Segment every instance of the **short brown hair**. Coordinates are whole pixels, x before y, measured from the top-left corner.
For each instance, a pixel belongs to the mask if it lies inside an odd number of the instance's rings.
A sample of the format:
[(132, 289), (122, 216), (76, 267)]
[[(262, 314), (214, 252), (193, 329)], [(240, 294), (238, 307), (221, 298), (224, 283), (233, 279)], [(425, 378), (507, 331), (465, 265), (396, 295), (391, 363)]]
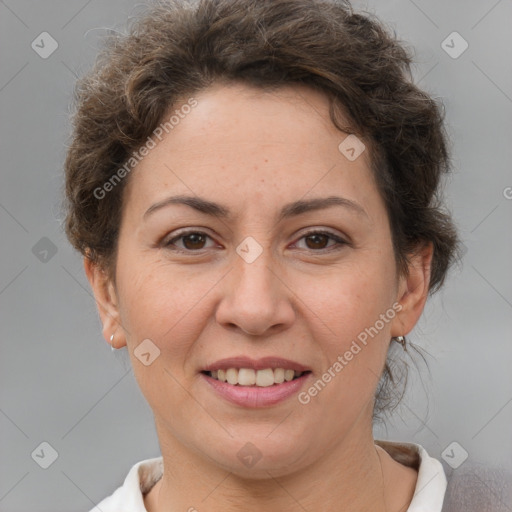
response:
[[(91, 72), (77, 83), (73, 134), (65, 164), (67, 209), (66, 232), (71, 243), (81, 252), (111, 271), (115, 266), (117, 240), (121, 218), (122, 194), (128, 177), (115, 186), (105, 199), (98, 199), (93, 192), (107, 182), (162, 121), (162, 117), (180, 99), (205, 89), (215, 82), (239, 82), (265, 90), (296, 84), (308, 85), (329, 98), (331, 120), (340, 130), (358, 135), (369, 143), (373, 171), (388, 212), (398, 270), (406, 272), (407, 256), (422, 243), (431, 242), (434, 247), (430, 286), (431, 293), (440, 287), (457, 252), (457, 234), (449, 214), (443, 209), (440, 198), (441, 178), (450, 168), (441, 105), (411, 82), (411, 53), (372, 15), (355, 13), (347, 0), (203, 0), (193, 1), (163, 0), (154, 3), (130, 25), (128, 33), (111, 35)], [(338, 114), (343, 111), (351, 126), (341, 126)], [(392, 376), (386, 364), (384, 378)]]

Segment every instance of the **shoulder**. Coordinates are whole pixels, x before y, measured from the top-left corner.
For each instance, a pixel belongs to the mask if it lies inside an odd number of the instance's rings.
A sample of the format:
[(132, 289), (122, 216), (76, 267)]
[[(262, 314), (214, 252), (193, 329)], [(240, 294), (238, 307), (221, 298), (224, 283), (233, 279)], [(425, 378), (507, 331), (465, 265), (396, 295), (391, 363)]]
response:
[(161, 456), (155, 458), (147, 459), (134, 464), (128, 473), (122, 485), (109, 496), (96, 505), (90, 512), (119, 512), (121, 506), (124, 512), (146, 512), (144, 505), (144, 496), (155, 484), (162, 477), (163, 471), (163, 459)]
[[(382, 447), (398, 462), (418, 470), (418, 480), (414, 497), (409, 510), (423, 510), (447, 512), (512, 512), (512, 471), (503, 468), (493, 467), (467, 461), (456, 469), (452, 469), (446, 462), (442, 462), (430, 456), (422, 446), (414, 443), (400, 443), (384, 441), (375, 441)], [(424, 508), (424, 500), (428, 500), (429, 508)], [(436, 505), (432, 506), (431, 499), (436, 500)]]
[(447, 483), (445, 473), (442, 464), (436, 459), (430, 456), (427, 452), (421, 445), (412, 443), (383, 441), (375, 441), (375, 444), (386, 450), (391, 457), (396, 461), (405, 466), (413, 468), (417, 471), (417, 477), (414, 494), (407, 510), (409, 512), (427, 511), (432, 512), (441, 512)]
[(502, 468), (488, 467), (478, 464), (466, 463), (456, 469), (447, 468), (446, 472), (448, 480), (444, 506), (441, 512), (510, 512), (512, 508), (512, 473)]
[[(430, 456), (422, 446), (414, 443), (400, 443), (384, 441), (375, 441), (382, 447), (397, 461), (407, 466), (413, 467), (418, 470), (418, 480), (415, 496), (411, 505), (416, 505), (415, 499), (429, 498), (441, 499), (442, 507), (428, 509), (444, 512), (512, 512), (512, 473), (504, 468), (492, 467), (467, 461), (456, 469), (452, 469), (449, 465)], [(433, 477), (434, 486), (427, 484)], [(443, 488), (443, 479), (446, 485)]]

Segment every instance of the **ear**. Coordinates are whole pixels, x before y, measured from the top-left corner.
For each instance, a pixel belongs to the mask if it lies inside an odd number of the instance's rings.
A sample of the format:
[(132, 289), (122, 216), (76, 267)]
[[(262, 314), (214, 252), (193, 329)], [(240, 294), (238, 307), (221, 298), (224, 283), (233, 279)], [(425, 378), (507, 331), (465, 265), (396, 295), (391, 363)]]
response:
[(414, 253), (409, 256), (408, 271), (408, 275), (401, 277), (399, 281), (397, 300), (402, 308), (395, 317), (391, 329), (391, 336), (403, 336), (409, 333), (416, 324), (423, 310), (428, 296), (431, 273), (431, 266), (433, 255), (433, 244), (430, 242), (419, 247)]
[(113, 343), (114, 348), (120, 348), (126, 345), (126, 339), (125, 332), (121, 324), (117, 294), (114, 285), (104, 269), (98, 264), (87, 257), (84, 257), (84, 269), (94, 294), (95, 300), (103, 327), (102, 332), (106, 341), (110, 344), (111, 335), (116, 334)]

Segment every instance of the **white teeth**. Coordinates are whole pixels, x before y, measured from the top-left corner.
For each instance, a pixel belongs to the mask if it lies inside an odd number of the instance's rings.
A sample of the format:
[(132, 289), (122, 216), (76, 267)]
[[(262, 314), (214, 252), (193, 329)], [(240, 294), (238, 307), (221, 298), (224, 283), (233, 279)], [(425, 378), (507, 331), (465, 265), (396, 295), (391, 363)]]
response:
[(266, 369), (262, 370), (258, 370), (256, 373), (256, 385), (262, 387), (268, 387), (273, 385), (274, 383), (274, 371), (271, 369)]
[(256, 373), (254, 369), (249, 369), (243, 368), (239, 370), (238, 371), (238, 382), (240, 385), (247, 386), (251, 386), (256, 384), (257, 382)]
[(297, 377), (301, 376), (303, 372), (295, 371), (291, 369), (283, 369), (283, 368), (256, 370), (249, 368), (230, 368), (226, 370), (221, 369), (210, 371), (211, 377), (223, 382), (227, 382), (232, 385), (249, 386), (268, 387), (276, 384), (280, 384), (286, 381), (290, 381)]
[(228, 383), (234, 385), (238, 383), (238, 372), (235, 368), (231, 368), (226, 371), (226, 378)]
[(285, 370), (282, 368), (276, 368), (274, 371), (274, 382), (277, 384), (283, 383), (285, 379)]

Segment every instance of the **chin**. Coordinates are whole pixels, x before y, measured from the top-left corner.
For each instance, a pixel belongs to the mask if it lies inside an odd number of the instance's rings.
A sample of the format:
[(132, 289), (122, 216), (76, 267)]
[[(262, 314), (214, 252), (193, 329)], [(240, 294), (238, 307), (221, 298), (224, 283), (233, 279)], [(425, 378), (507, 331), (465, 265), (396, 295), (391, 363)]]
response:
[(225, 470), (244, 479), (261, 480), (268, 479), (270, 475), (275, 476), (287, 475), (300, 469), (305, 462), (306, 454), (298, 451), (297, 446), (307, 446), (307, 443), (286, 435), (283, 431), (280, 435), (260, 432), (259, 434), (236, 436), (225, 441), (223, 448), (218, 441), (209, 445), (219, 448), (213, 452), (209, 450), (202, 451), (206, 457)]

